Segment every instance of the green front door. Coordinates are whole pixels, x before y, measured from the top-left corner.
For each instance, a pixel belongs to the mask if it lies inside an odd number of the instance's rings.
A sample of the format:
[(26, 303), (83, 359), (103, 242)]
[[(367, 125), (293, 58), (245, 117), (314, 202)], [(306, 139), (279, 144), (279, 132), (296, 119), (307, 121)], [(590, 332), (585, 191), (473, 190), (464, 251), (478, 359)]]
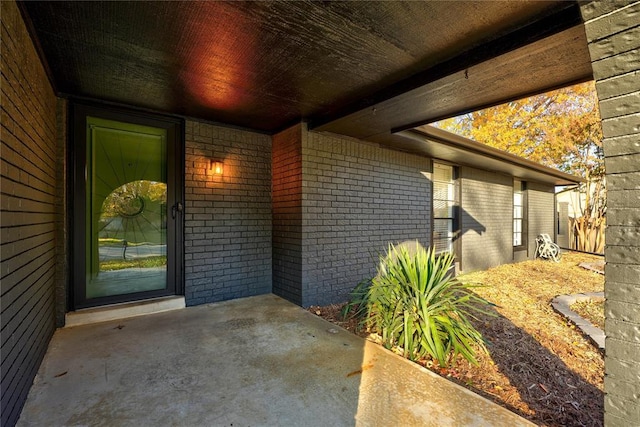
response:
[(177, 294), (181, 288), (181, 194), (179, 162), (179, 123), (147, 116), (129, 115), (108, 110), (78, 106), (75, 112), (75, 155), (76, 171), (74, 207), (75, 258), (73, 299), (75, 308), (79, 308)]

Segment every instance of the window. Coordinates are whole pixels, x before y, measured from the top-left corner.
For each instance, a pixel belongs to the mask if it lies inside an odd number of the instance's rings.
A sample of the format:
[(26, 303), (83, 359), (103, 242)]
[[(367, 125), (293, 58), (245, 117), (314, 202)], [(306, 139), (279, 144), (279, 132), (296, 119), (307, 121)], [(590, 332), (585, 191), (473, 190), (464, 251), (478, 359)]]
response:
[(526, 245), (526, 232), (525, 198), (526, 194), (525, 191), (526, 183), (519, 180), (514, 180), (513, 195), (513, 247), (521, 247)]
[(436, 253), (448, 251), (453, 251), (453, 244), (456, 228), (456, 204), (455, 167), (443, 164), (433, 163), (433, 211), (434, 215), (433, 226), (433, 243)]

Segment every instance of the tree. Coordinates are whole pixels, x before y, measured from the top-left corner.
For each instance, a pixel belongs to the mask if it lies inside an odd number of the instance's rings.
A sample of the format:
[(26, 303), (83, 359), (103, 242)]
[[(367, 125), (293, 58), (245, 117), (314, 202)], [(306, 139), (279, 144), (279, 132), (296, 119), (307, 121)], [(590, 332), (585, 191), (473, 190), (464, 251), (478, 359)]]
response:
[(606, 208), (606, 195), (604, 181), (604, 158), (602, 148), (602, 134), (597, 96), (594, 82), (587, 82), (462, 115), (434, 123), (435, 126), (559, 170), (583, 177), (585, 181), (581, 189), (585, 194), (585, 206), (573, 225), (578, 241), (577, 249), (601, 253), (604, 243), (603, 235), (594, 230), (604, 229), (604, 219)]
[(141, 213), (146, 199), (147, 201), (161, 203), (166, 203), (166, 184), (162, 183), (144, 180), (139, 180), (124, 184), (111, 192), (106, 198), (102, 207), (102, 216), (108, 217), (126, 216)]

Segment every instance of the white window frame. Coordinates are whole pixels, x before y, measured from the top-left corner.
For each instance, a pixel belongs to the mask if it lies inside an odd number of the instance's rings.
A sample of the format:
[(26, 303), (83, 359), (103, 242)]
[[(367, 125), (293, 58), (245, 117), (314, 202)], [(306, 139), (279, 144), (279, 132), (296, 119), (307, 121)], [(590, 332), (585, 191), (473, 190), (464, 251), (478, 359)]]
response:
[[(454, 252), (454, 239), (457, 226), (456, 210), (457, 196), (456, 175), (457, 171), (455, 166), (449, 164), (433, 161), (432, 185), (433, 220), (432, 233), (432, 243), (436, 253), (450, 252)], [(448, 225), (446, 235), (446, 245), (443, 247), (440, 243), (444, 236), (436, 236), (436, 222), (441, 222), (448, 221)], [(442, 184), (446, 185), (446, 198), (436, 197), (440, 195), (436, 188), (438, 184)], [(447, 171), (449, 176), (449, 180), (436, 179), (437, 174), (435, 170)], [(437, 204), (445, 204), (447, 211), (447, 216), (438, 216)]]
[(513, 247), (517, 249), (523, 249), (527, 245), (526, 232), (527, 228), (526, 205), (526, 182), (518, 179), (514, 179), (513, 184), (513, 210), (512, 215), (513, 219), (512, 226), (512, 235)]

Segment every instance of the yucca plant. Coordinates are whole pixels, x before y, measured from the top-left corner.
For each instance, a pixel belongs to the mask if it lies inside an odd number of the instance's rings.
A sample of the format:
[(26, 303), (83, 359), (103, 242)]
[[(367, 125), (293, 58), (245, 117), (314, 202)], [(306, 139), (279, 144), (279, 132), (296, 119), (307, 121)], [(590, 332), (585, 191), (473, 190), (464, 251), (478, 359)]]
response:
[(475, 312), (484, 312), (483, 307), (489, 303), (470, 292), (471, 285), (460, 283), (450, 272), (455, 257), (450, 253), (436, 254), (433, 249), (426, 249), (418, 244), (416, 250), (410, 250), (405, 246), (390, 246), (386, 255), (381, 256), (377, 274), (372, 280), (362, 282), (353, 290), (351, 302), (345, 308), (345, 312), (357, 307), (356, 314), (362, 316), (362, 325), (379, 334), (386, 348), (400, 347), (407, 358), (417, 360), (429, 355), (438, 362), (441, 367), (446, 367), (459, 354), (472, 363), (477, 364), (476, 349), (486, 352), (485, 341), (469, 320)]

